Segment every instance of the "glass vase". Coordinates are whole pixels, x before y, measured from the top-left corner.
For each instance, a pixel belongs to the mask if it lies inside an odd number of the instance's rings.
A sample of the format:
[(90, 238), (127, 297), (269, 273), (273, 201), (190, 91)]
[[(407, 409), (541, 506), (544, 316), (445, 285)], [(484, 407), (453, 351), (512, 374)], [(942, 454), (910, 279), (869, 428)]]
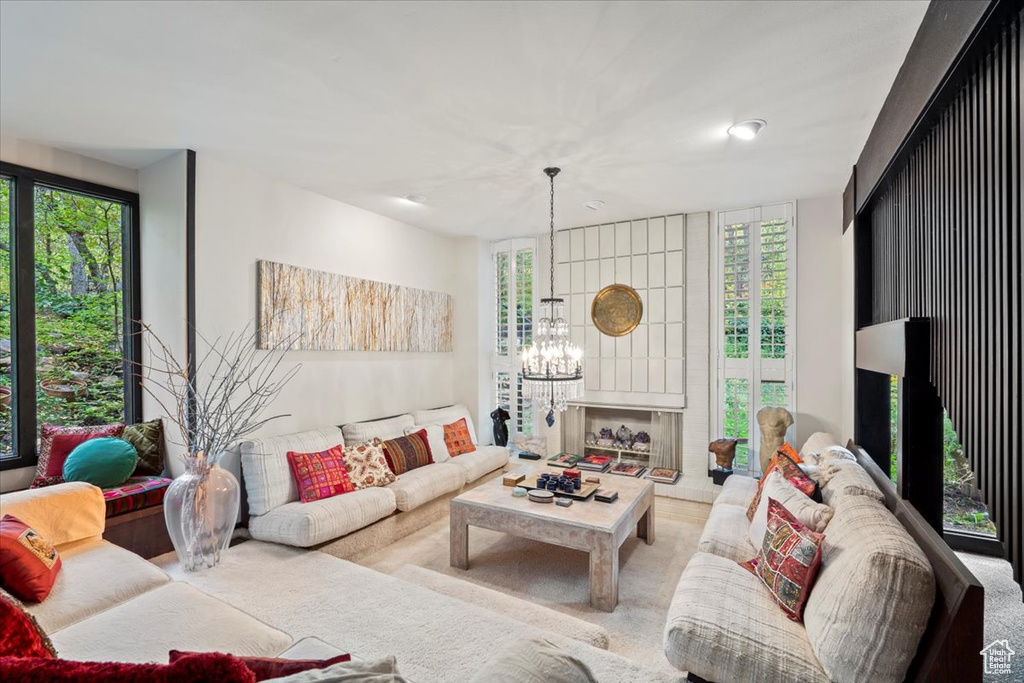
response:
[(240, 498), (239, 484), (235, 476), (199, 452), (182, 457), (187, 470), (170, 484), (164, 500), (165, 523), (181, 565), (187, 571), (197, 571), (218, 565), (229, 544), (237, 520)]

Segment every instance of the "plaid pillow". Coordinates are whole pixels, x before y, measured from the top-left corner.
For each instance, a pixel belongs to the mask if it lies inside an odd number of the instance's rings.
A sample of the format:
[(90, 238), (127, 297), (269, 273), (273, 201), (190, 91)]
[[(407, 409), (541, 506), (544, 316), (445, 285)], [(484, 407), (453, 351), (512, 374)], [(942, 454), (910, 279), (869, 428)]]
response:
[(768, 475), (773, 471), (779, 471), (786, 480), (803, 493), (816, 502), (821, 503), (822, 499), (818, 483), (806, 475), (796, 462), (788, 455), (784, 446), (777, 451), (768, 468), (763, 474), (758, 484), (758, 489), (747, 509), (747, 520), (752, 520), (760, 501), (764, 484)]
[(767, 530), (759, 553), (755, 558), (739, 564), (758, 577), (769, 590), (773, 598), (791, 620), (801, 622), (803, 609), (821, 564), (821, 556), (824, 534), (812, 531), (799, 522), (784, 506), (773, 498), (769, 498)]
[(427, 439), (427, 433), (425, 428), (408, 435), (384, 441), (382, 445), (386, 462), (391, 471), (396, 475), (433, 463), (433, 461)]
[(454, 457), (463, 454), (475, 451), (476, 450), (470, 435), (467, 422), (464, 417), (459, 420), (450, 424), (444, 425), (444, 439), (450, 456)]
[(325, 451), (314, 453), (304, 453), (288, 452), (287, 457), (290, 468), (298, 489), (301, 501), (305, 503), (328, 498), (355, 490), (346, 468), (343, 447), (339, 445)]

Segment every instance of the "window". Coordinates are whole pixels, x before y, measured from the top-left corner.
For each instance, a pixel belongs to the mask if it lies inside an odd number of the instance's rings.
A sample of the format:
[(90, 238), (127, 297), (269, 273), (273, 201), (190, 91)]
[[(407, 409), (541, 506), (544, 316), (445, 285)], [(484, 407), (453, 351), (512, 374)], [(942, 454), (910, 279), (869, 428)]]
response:
[(793, 203), (718, 213), (718, 256), (716, 263), (718, 335), (715, 341), (717, 350), (718, 399), (716, 406), (719, 435), (739, 439), (735, 469), (759, 471), (756, 413), (763, 407), (783, 407), (794, 411), (795, 291), (795, 220)]
[(531, 238), (497, 242), (492, 245), (492, 256), (495, 290), (494, 310), (495, 318), (492, 370), (495, 402), (509, 412), (512, 418), (510, 431), (515, 434), (533, 434), (535, 425), (535, 413), (530, 400), (522, 397), (521, 359), (522, 349), (532, 342), (534, 298), (533, 289), (534, 264), (536, 257), (536, 240)]
[(35, 462), (39, 430), (43, 424), (94, 425), (137, 420), (142, 408), (138, 381), (125, 381), (137, 376), (139, 300), (138, 271), (138, 195), (3, 163), (0, 168), (0, 374), (0, 468), (31, 466)]

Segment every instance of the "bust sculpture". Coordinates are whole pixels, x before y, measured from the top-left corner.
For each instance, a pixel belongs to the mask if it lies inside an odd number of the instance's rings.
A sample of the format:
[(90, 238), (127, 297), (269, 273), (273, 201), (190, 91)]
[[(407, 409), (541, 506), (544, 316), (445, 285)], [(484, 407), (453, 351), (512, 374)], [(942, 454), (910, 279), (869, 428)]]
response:
[(489, 415), (493, 422), (493, 430), (494, 444), (500, 446), (506, 446), (508, 443), (509, 432), (506, 422), (510, 419), (510, 415), (503, 407), (499, 407)]
[(761, 433), (759, 457), (761, 465), (761, 471), (765, 472), (777, 450), (782, 446), (787, 429), (794, 423), (793, 415), (788, 410), (778, 407), (768, 407), (759, 410), (756, 417)]

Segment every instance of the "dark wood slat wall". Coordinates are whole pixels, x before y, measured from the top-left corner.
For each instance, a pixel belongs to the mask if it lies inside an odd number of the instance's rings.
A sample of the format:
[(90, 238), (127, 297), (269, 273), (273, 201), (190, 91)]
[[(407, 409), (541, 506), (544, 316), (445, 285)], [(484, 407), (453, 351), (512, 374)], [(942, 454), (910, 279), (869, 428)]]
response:
[(1024, 564), (1024, 514), (1022, 510), (1024, 430), (1024, 315), (1021, 219), (1022, 93), (1021, 12), (1014, 15), (982, 58), (970, 65), (970, 76), (934, 125), (859, 218), (870, 230), (872, 324), (912, 317), (926, 317), (932, 320), (930, 373), (959, 436), (1014, 569), (1015, 579), (1020, 583)]

